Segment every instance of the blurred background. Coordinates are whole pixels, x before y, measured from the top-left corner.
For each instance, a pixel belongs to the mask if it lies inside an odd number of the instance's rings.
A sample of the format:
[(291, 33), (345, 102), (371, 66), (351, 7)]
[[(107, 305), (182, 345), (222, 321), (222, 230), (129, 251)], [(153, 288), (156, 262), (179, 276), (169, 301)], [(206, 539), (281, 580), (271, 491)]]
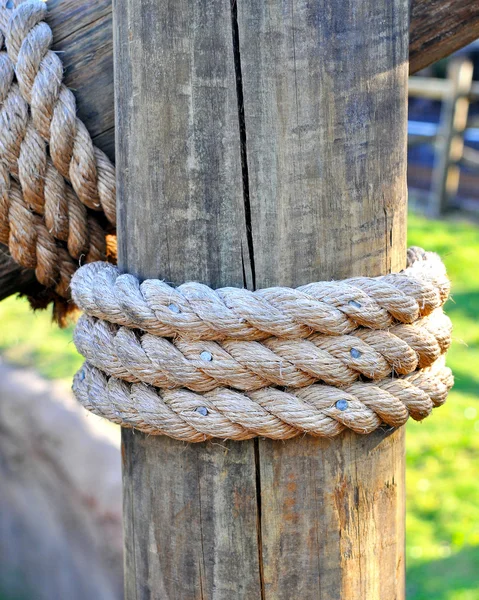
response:
[[(479, 41), (449, 59), (438, 63), (410, 79), (409, 156), (409, 243), (439, 252), (444, 259), (454, 288), (446, 309), (454, 324), (454, 342), (447, 358), (457, 381), (447, 403), (423, 423), (410, 422), (407, 426), (407, 586), (408, 600), (479, 600), (479, 138)], [(72, 343), (72, 329), (60, 330), (45, 312), (33, 313), (24, 299), (10, 298), (0, 303), (0, 600), (34, 600), (36, 589), (52, 586), (49, 598), (79, 598), (120, 599), (122, 594), (121, 485), (118, 429), (85, 413), (73, 402), (69, 390), (72, 376), (82, 362)]]

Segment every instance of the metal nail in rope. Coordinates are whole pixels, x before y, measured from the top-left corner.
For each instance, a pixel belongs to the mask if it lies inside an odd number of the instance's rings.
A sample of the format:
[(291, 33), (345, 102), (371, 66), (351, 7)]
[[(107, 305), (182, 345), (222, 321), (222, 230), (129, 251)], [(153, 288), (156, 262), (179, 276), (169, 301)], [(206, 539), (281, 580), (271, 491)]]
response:
[(256, 436), (285, 439), (306, 433), (318, 436), (334, 436), (346, 428), (366, 434), (382, 426), (401, 427), (410, 416), (419, 421), (444, 402), (454, 379), (443, 361), (451, 339), (451, 323), (441, 310), (450, 290), (445, 268), (437, 255), (412, 247), (408, 252), (408, 267), (400, 273), (372, 278), (361, 277), (335, 282), (318, 282), (295, 289), (275, 288), (253, 292), (234, 288), (214, 290), (200, 283), (188, 283), (174, 288), (159, 280), (140, 281), (102, 262), (83, 266), (72, 279), (72, 296), (86, 314), (79, 320), (74, 341), (87, 361), (74, 379), (74, 394), (86, 408), (121, 425), (193, 442), (210, 438), (247, 439)]

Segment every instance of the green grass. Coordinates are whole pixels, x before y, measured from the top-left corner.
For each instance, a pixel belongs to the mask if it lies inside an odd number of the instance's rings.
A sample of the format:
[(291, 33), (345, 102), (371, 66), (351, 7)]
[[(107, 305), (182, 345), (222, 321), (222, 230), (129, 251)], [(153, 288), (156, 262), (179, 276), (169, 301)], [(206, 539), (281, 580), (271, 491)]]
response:
[(74, 373), (82, 365), (82, 359), (77, 352), (72, 341), (72, 326), (62, 330), (52, 322), (49, 311), (32, 312), (26, 299), (10, 297), (0, 303), (0, 353), (6, 361), (26, 367), (33, 367), (40, 373), (48, 378), (61, 379), (70, 379)]
[(446, 404), (423, 423), (410, 422), (407, 427), (407, 531), (408, 599), (413, 600), (477, 600), (479, 596), (479, 322), (479, 229), (476, 225), (459, 221), (430, 221), (415, 215), (409, 215), (409, 242), (439, 252), (444, 259), (453, 285), (452, 299), (446, 304), (446, 309), (454, 324), (454, 341), (448, 356), (448, 363), (455, 373), (455, 385)]
[[(448, 363), (455, 371), (456, 383), (447, 403), (423, 423), (409, 423), (407, 427), (407, 534), (408, 600), (477, 600), (479, 596), (479, 416), (479, 261), (479, 228), (472, 224), (456, 221), (430, 221), (412, 214), (409, 220), (409, 242), (439, 252), (445, 260), (453, 285), (453, 298), (447, 303), (447, 311), (453, 320), (455, 340), (449, 354)], [(25, 300), (9, 299), (0, 304), (0, 351), (7, 360), (35, 368), (46, 377), (69, 379), (82, 362), (71, 341), (71, 329), (61, 330), (51, 323), (48, 313), (31, 313)]]

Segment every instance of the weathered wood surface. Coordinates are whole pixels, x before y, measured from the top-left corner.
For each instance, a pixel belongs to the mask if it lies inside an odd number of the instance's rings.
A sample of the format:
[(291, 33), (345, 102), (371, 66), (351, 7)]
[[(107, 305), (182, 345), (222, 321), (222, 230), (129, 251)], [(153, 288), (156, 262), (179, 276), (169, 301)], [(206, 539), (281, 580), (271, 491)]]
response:
[[(357, 0), (346, 3), (234, 0), (231, 8), (223, 1), (181, 0), (172, 4), (154, 0), (119, 0), (116, 14), (117, 156), (119, 187), (119, 255), (121, 268), (140, 275), (166, 278), (175, 284), (191, 278), (213, 285), (294, 285), (320, 279), (365, 273), (371, 275), (401, 268), (405, 260), (408, 0)], [(125, 430), (123, 434), (126, 599), (278, 600), (296, 598), (391, 600), (404, 598), (404, 432), (381, 431), (365, 438), (348, 433), (330, 441), (306, 437), (283, 443), (262, 440), (188, 445)]]
[[(119, 267), (142, 276), (160, 277), (175, 283), (193, 279), (216, 285), (249, 285), (251, 281), (246, 229), (238, 125), (238, 118), (229, 6), (225, 1), (176, 0), (173, 4), (156, 0), (120, 1), (116, 13), (117, 140)], [(166, 438), (156, 438), (124, 430), (123, 437), (126, 599), (159, 599), (261, 598), (256, 527), (257, 520), (256, 477), (253, 442), (222, 442), (189, 446)]]
[(411, 18), (409, 52), (410, 72), (414, 73), (445, 57), (462, 48), (479, 38), (479, 2), (475, 0), (411, 0)]
[[(114, 160), (113, 58), (111, 0), (49, 0), (49, 20), (54, 32), (55, 48), (62, 52), (66, 70), (66, 83), (76, 90), (79, 116), (83, 119), (96, 142)], [(410, 72), (413, 73), (463, 47), (479, 37), (479, 3), (474, 0), (411, 0), (410, 39)]]

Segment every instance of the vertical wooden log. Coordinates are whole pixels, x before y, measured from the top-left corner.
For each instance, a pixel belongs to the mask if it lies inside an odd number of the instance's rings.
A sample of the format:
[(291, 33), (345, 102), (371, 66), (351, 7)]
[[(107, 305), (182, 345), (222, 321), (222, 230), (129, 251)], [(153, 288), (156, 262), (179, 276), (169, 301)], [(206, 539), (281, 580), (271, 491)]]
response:
[[(406, 110), (408, 26), (407, 0), (360, 0), (332, 3), (321, 0), (230, 0), (175, 0), (115, 0), (115, 30), (119, 243), (121, 268), (143, 276), (163, 277), (176, 284), (192, 278), (213, 285), (298, 285), (310, 281), (360, 274), (374, 275), (402, 268), (405, 257), (406, 190)], [(306, 437), (282, 443), (262, 440), (188, 445), (164, 438), (123, 431), (126, 567), (126, 599), (279, 600), (283, 599), (401, 600), (404, 596), (404, 433), (383, 430), (365, 438), (349, 433), (331, 441)]]
[[(228, 284), (238, 286), (251, 285), (251, 280), (244, 210), (235, 72), (229, 4), (223, 1), (176, 0), (172, 3), (158, 0), (118, 0), (115, 9), (116, 86), (119, 261), (121, 268), (145, 277), (160, 277), (176, 284), (194, 279), (216, 286)], [(217, 442), (189, 446), (171, 439), (149, 437), (137, 432), (123, 431), (126, 599), (260, 598), (260, 587), (256, 528), (257, 516), (254, 443)]]

